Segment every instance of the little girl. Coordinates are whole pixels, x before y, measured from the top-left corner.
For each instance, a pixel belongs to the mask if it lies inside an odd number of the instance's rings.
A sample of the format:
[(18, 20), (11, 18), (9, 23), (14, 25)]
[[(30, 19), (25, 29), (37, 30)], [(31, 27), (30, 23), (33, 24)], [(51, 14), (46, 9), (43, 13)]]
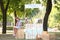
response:
[(22, 27), (22, 23), (20, 19), (17, 17), (15, 18), (17, 22), (16, 23), (14, 28), (14, 32), (13, 36), (16, 36), (17, 34), (18, 29)]

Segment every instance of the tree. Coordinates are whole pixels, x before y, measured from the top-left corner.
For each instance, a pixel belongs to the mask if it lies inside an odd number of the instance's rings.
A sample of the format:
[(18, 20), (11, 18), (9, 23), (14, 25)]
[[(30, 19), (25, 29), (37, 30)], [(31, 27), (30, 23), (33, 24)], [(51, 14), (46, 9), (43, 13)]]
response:
[[(0, 0), (0, 5), (3, 16), (3, 29), (2, 33), (5, 34), (6, 32), (6, 27), (7, 19), (6, 21), (7, 17), (6, 19), (7, 16), (6, 15), (8, 8), (10, 0), (7, 0), (7, 3), (6, 6), (4, 5), (3, 0)], [(4, 6), (5, 6), (5, 7), (4, 8)], [(6, 1), (6, 0), (5, 0), (5, 1)]]
[(2, 33), (5, 34), (6, 33), (6, 29), (7, 17), (6, 19), (7, 15), (6, 16), (8, 9), (12, 11), (13, 12), (14, 12), (15, 17), (18, 15), (15, 15), (20, 13), (17, 13), (18, 10), (23, 13), (24, 9), (24, 4), (27, 3), (25, 4), (30, 3), (31, 3), (32, 0), (0, 0), (0, 5), (3, 16), (3, 29)]
[(52, 0), (47, 0), (47, 4), (46, 11), (43, 22), (43, 30), (46, 31), (47, 31), (48, 23), (48, 18), (50, 14), (52, 7)]

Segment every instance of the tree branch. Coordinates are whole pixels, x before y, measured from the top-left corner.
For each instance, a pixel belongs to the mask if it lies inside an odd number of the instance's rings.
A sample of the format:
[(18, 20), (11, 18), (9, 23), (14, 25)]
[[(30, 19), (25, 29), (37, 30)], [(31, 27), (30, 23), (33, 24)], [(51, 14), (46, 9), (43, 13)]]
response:
[(5, 11), (9, 10), (8, 9), (9, 4), (10, 0), (8, 0), (7, 4), (6, 5)]
[(4, 9), (3, 0), (0, 0), (0, 4), (2, 12), (4, 11)]

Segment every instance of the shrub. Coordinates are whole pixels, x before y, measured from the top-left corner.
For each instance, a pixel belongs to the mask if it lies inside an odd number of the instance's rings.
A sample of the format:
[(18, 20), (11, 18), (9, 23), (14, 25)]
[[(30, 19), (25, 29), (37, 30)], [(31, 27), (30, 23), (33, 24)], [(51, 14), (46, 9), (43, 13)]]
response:
[(13, 30), (13, 27), (7, 27), (6, 30)]

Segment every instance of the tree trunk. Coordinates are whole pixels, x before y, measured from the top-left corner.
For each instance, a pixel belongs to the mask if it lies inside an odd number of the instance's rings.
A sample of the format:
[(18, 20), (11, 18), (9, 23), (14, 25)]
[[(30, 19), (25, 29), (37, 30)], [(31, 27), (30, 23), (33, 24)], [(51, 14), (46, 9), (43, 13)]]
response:
[(48, 25), (48, 21), (49, 15), (51, 11), (52, 7), (52, 0), (47, 0), (47, 4), (46, 11), (43, 22), (43, 30), (46, 31), (47, 31)]
[(3, 14), (3, 26), (2, 33), (5, 34), (6, 34), (6, 30), (7, 18), (6, 19), (7, 15), (6, 17), (6, 11), (4, 11)]
[(6, 34), (6, 30), (7, 18), (6, 19), (7, 15), (6, 15), (8, 7), (10, 0), (8, 0), (6, 7), (5, 9), (4, 7), (3, 0), (0, 0), (0, 4), (3, 16), (3, 26), (2, 33), (5, 34)]
[[(16, 12), (15, 10), (14, 13), (14, 17), (17, 17)], [(15, 18), (15, 27), (16, 25), (17, 20)]]

